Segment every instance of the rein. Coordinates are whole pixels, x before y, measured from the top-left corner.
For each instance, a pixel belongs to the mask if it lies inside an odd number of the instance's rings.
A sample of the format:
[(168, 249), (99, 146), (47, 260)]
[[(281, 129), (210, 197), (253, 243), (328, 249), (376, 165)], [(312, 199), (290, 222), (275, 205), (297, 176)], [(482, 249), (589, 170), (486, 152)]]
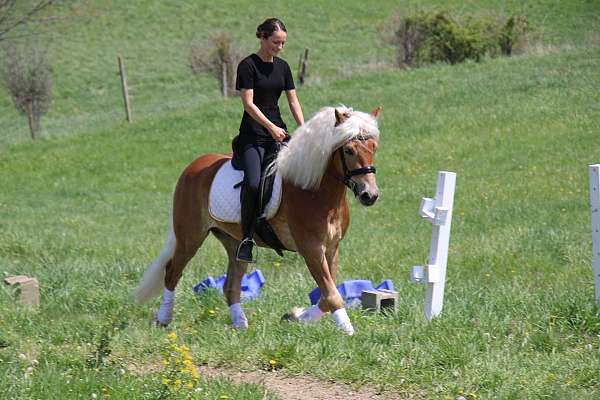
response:
[[(344, 151), (342, 146), (337, 149), (340, 151), (341, 158), (344, 175), (342, 178), (336, 177), (356, 195), (358, 195), (356, 191), (358, 183), (352, 179), (353, 176), (371, 173), (376, 174), (376, 167), (372, 165), (364, 167), (354, 169), (350, 170), (347, 165)], [(368, 136), (358, 136), (350, 141), (365, 141), (371, 138)]]

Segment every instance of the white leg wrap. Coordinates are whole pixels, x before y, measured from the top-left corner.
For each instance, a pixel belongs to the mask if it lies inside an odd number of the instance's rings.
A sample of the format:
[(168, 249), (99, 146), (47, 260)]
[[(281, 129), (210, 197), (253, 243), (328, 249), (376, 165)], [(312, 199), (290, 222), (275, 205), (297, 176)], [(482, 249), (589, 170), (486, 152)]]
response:
[(235, 303), (230, 306), (230, 314), (233, 328), (238, 329), (248, 329), (248, 321), (245, 315), (240, 303)]
[(351, 336), (354, 334), (354, 329), (351, 323), (345, 308), (341, 308), (333, 312), (333, 316), (335, 320), (337, 326), (341, 329), (347, 334)]
[(299, 321), (304, 323), (309, 322), (317, 321), (321, 319), (321, 318), (325, 313), (317, 306), (319, 305), (311, 305), (313, 306), (307, 308), (302, 312), (298, 318)]
[(163, 295), (160, 307), (158, 312), (156, 315), (156, 321), (163, 325), (168, 325), (172, 320), (172, 314), (174, 306), (175, 300), (175, 291), (171, 291), (164, 287)]

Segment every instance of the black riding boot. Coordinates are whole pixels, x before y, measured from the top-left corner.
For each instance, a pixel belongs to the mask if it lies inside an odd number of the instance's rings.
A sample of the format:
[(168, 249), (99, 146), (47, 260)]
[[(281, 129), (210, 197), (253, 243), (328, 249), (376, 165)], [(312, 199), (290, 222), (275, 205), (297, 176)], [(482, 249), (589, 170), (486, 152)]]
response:
[(257, 261), (253, 256), (253, 247), (256, 243), (253, 239), (253, 234), (256, 224), (257, 196), (257, 191), (254, 190), (245, 182), (242, 187), (241, 196), (241, 216), (243, 239), (238, 248), (236, 257), (237, 261), (249, 263), (254, 263)]

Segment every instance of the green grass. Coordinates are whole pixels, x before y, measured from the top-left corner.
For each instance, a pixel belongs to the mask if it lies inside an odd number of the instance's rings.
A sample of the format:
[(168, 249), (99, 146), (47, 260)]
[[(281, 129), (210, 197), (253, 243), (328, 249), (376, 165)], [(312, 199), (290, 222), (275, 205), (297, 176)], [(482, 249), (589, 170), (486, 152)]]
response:
[[(198, 363), (256, 370), (275, 359), (284, 374), (312, 376), (374, 387), (410, 398), (454, 398), (461, 393), (492, 399), (561, 398), (595, 399), (600, 388), (600, 311), (594, 306), (586, 164), (598, 162), (600, 50), (597, 45), (550, 48), (540, 53), (476, 63), (402, 71), (385, 68), (370, 71), (360, 49), (337, 37), (330, 41), (315, 33), (310, 43), (324, 50), (338, 46), (346, 51), (330, 52), (332, 69), (313, 67), (323, 80), (305, 87), (300, 94), (307, 117), (323, 106), (342, 102), (364, 111), (383, 104), (382, 137), (377, 162), (381, 200), (371, 209), (360, 208), (352, 199), (352, 225), (341, 249), (341, 279), (393, 279), (401, 295), (400, 310), (390, 317), (353, 311), (349, 312), (357, 332), (354, 337), (343, 337), (329, 320), (310, 326), (279, 323), (280, 316), (291, 306), (306, 305), (313, 282), (300, 257), (288, 253), (282, 261), (266, 250), (260, 253), (259, 265), (268, 280), (260, 298), (246, 305), (251, 328), (243, 334), (230, 330), (227, 306), (220, 295), (195, 296), (190, 287), (208, 275), (222, 274), (227, 263), (219, 242), (210, 238), (188, 267), (179, 286), (174, 328)], [(110, 47), (110, 35), (121, 36), (122, 20), (106, 18), (113, 28), (100, 36), (101, 16), (65, 48), (91, 61), (85, 76), (67, 63), (56, 72), (64, 74), (56, 109), (48, 118), (50, 138), (33, 142), (14, 138), (25, 135), (9, 107), (0, 107), (0, 120), (9, 130), (0, 153), (0, 273), (35, 275), (41, 283), (42, 307), (36, 312), (18, 307), (12, 289), (0, 286), (0, 362), (1, 398), (86, 398), (107, 388), (112, 398), (153, 398), (161, 379), (160, 362), (166, 331), (149, 328), (149, 319), (159, 302), (146, 306), (131, 305), (128, 295), (165, 240), (171, 192), (181, 169), (199, 153), (228, 151), (240, 114), (239, 99), (220, 100), (210, 80), (189, 84), (184, 66), (174, 61), (170, 83), (160, 83), (138, 99), (148, 107), (140, 120), (131, 125), (114, 120), (108, 99), (86, 95), (85, 77), (110, 76), (97, 61)], [(433, 195), (436, 170), (457, 171), (457, 185), (444, 312), (429, 325), (422, 318), (423, 288), (409, 283), (410, 266), (425, 263), (432, 229), (416, 216), (420, 197)], [(545, 21), (547, 43), (576, 43), (586, 35), (573, 21), (595, 23), (594, 2), (559, 3), (537, 2), (527, 6), (536, 21)], [(143, 20), (171, 14), (165, 9), (140, 9), (140, 21), (130, 18), (130, 49), (164, 49), (177, 34), (166, 29), (161, 37), (143, 36)], [(264, 388), (212, 381), (203, 383), (199, 398), (263, 398)], [(311, 6), (301, 12), (316, 14), (313, 21), (338, 12), (329, 32), (360, 34), (344, 27), (360, 6), (351, 2), (349, 6), (317, 13)], [(235, 22), (233, 10), (206, 7), (208, 27)], [(91, 366), (88, 361), (102, 347), (101, 336), (116, 323), (107, 348), (111, 351), (104, 364)], [(377, 12), (357, 21), (375, 37), (371, 21), (382, 19), (393, 5), (385, 2)], [(282, 5), (280, 17), (296, 31), (317, 26), (287, 17), (293, 13)], [(69, 101), (98, 116), (90, 119), (69, 113)], [(190, 105), (173, 110), (159, 94), (187, 101)], [(352, 76), (336, 77), (335, 67), (357, 64)], [(464, 10), (494, 8), (495, 2), (471, 2)], [(164, 75), (146, 62), (145, 78)], [(243, 19), (235, 32), (253, 28), (254, 22)], [(156, 50), (157, 63), (166, 68), (166, 54)], [(77, 25), (64, 25), (65, 35)], [(180, 25), (191, 30), (186, 19)]]
[[(390, 16), (398, 12), (409, 13), (421, 8), (443, 8), (465, 13), (497, 12), (506, 15), (517, 13), (527, 16), (544, 47), (583, 45), (597, 40), (599, 7), (594, 0), (563, 2), (541, 0), (524, 2), (488, 0), (468, 1), (381, 1), (374, 3), (347, 0), (343, 7), (312, 0), (303, 2), (301, 7), (290, 1), (277, 2), (266, 9), (248, 1), (192, 2), (161, 2), (145, 0), (119, 1), (107, 0), (100, 2), (77, 2), (72, 6), (63, 6), (52, 13), (56, 22), (38, 27), (42, 33), (27, 41), (26, 46), (36, 44), (47, 49), (53, 66), (54, 100), (50, 112), (42, 121), (47, 134), (53, 137), (94, 132), (124, 118), (117, 64), (117, 55), (124, 58), (129, 84), (134, 118), (139, 120), (151, 116), (172, 114), (182, 110), (196, 112), (219, 97), (218, 83), (209, 76), (193, 77), (187, 65), (190, 41), (206, 39), (214, 31), (227, 31), (234, 37), (245, 52), (257, 51), (254, 29), (264, 18), (275, 15), (286, 22), (289, 32), (288, 44), (283, 55), (295, 71), (301, 53), (306, 46), (310, 49), (308, 86), (324, 89), (341, 77), (393, 63), (395, 49), (381, 38), (380, 32), (390, 32)], [(7, 96), (0, 88), (0, 145), (27, 142), (29, 137), (25, 119), (18, 115)], [(233, 124), (227, 131), (236, 130)]]

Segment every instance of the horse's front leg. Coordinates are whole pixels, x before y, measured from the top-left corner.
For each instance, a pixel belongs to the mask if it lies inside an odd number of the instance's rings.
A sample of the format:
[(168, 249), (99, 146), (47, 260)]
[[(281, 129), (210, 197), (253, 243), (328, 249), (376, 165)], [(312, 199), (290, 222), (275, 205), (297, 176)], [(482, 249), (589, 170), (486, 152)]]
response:
[(330, 272), (330, 273), (335, 285), (337, 275), (339, 268), (338, 258), (339, 254), (339, 248), (338, 244), (334, 244), (336, 245), (327, 249), (326, 253), (326, 257)]
[(321, 292), (321, 297), (318, 306), (313, 306), (305, 310), (298, 318), (300, 321), (313, 320), (318, 319), (326, 312), (331, 311), (337, 326), (350, 336), (354, 333), (354, 329), (350, 321), (344, 306), (345, 304), (335, 284), (335, 275), (337, 272), (337, 249), (328, 254), (320, 243), (301, 252), (306, 262), (310, 272), (317, 284)]

